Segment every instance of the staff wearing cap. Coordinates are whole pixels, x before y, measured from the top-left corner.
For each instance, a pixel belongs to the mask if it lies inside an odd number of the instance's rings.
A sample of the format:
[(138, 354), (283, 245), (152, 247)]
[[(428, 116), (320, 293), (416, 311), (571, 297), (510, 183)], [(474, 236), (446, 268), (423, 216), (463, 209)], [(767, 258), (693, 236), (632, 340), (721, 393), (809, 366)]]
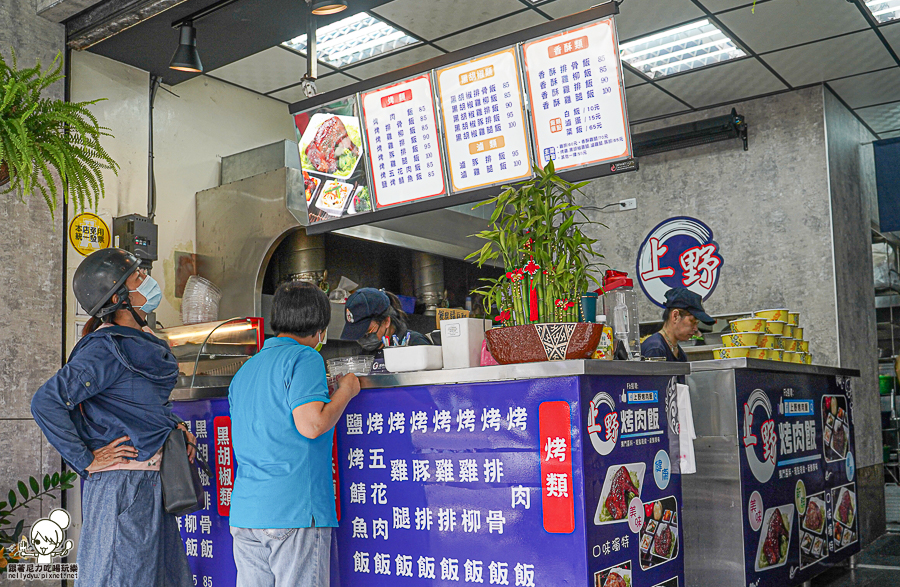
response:
[(341, 338), (345, 340), (356, 340), (366, 352), (375, 352), (383, 347), (383, 336), (391, 340), (394, 335), (401, 341), (409, 333), (408, 345), (412, 346), (432, 344), (423, 334), (408, 329), (407, 317), (400, 307), (399, 299), (394, 295), (375, 288), (360, 288), (347, 299), (345, 310), (346, 321)]
[(698, 333), (698, 322), (712, 325), (716, 322), (703, 310), (701, 296), (684, 288), (672, 288), (665, 294), (666, 300), (663, 323), (661, 330), (645, 339), (641, 346), (641, 352), (644, 357), (665, 357), (666, 361), (687, 362), (686, 355), (679, 345), (680, 342), (685, 342)]

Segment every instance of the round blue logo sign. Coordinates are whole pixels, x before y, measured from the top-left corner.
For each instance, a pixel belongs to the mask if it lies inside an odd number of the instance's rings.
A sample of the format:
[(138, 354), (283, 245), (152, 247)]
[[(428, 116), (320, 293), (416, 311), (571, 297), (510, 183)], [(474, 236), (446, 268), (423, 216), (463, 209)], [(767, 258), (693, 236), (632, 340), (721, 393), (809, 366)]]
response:
[(717, 243), (713, 239), (713, 231), (701, 221), (688, 217), (677, 217), (665, 221), (654, 228), (645, 239), (638, 252), (636, 275), (641, 288), (650, 300), (664, 308), (666, 292), (671, 288), (684, 287), (706, 299), (711, 295), (717, 286), (720, 270), (724, 262)]

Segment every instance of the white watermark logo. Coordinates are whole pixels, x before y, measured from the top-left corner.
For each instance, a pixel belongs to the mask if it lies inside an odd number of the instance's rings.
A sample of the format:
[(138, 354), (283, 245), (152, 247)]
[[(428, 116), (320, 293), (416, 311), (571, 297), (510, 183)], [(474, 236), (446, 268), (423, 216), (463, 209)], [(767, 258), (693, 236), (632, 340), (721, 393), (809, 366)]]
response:
[(40, 519), (32, 525), (27, 537), (23, 534), (17, 546), (16, 556), (24, 559), (33, 558), (38, 563), (14, 563), (9, 565), (7, 571), (7, 579), (16, 580), (76, 579), (78, 573), (77, 564), (60, 563), (54, 561), (68, 555), (74, 544), (72, 540), (66, 538), (65, 530), (70, 526), (71, 518), (66, 510), (58, 508), (52, 511), (47, 518)]

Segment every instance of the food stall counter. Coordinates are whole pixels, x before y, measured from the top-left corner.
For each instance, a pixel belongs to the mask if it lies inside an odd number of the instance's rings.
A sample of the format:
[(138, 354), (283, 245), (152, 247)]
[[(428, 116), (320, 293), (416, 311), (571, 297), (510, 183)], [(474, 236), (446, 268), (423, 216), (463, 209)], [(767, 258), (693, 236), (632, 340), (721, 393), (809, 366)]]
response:
[[(406, 579), (430, 584), (587, 585), (594, 587), (676, 587), (684, 584), (681, 476), (677, 468), (678, 444), (674, 386), (691, 370), (688, 364), (581, 360), (361, 376), (362, 392), (353, 399), (336, 427), (334, 461), (339, 527), (334, 535), (332, 585), (389, 586)], [(190, 424), (213, 468), (213, 478), (203, 480), (212, 503), (203, 512), (182, 518), (182, 533), (200, 585), (205, 577), (219, 585), (234, 585), (231, 537), (228, 532), (229, 494), (237, 465), (231, 457), (227, 386), (199, 386), (175, 391), (175, 412)]]
[(735, 586), (799, 585), (859, 551), (853, 423), (853, 378), (860, 377), (857, 370), (741, 358), (691, 362), (691, 374), (687, 376), (693, 412), (697, 474), (683, 476), (686, 584), (690, 587), (710, 585)]
[(366, 587), (396, 585), (399, 577), (441, 585), (472, 583), (522, 585), (588, 585), (602, 587), (684, 585), (680, 477), (677, 471), (678, 439), (676, 435), (675, 383), (689, 372), (689, 364), (578, 360), (361, 376), (362, 390), (336, 428), (340, 523), (337, 533), (338, 557), (331, 583)]

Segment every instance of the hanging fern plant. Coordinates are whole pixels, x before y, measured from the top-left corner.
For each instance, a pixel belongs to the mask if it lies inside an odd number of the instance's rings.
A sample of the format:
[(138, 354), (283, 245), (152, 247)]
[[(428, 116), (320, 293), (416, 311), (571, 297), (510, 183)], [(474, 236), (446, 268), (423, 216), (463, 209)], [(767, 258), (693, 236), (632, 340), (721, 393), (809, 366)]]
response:
[(101, 126), (87, 107), (99, 101), (71, 103), (61, 100), (41, 97), (44, 90), (62, 78), (62, 56), (58, 53), (49, 69), (44, 69), (39, 62), (32, 68), (18, 69), (14, 51), (11, 66), (0, 53), (0, 169), (0, 194), (16, 193), (22, 200), (40, 192), (52, 215), (57, 207), (60, 193), (56, 178), (60, 181), (64, 201), (71, 201), (78, 212), (89, 206), (95, 208), (104, 191), (102, 170), (118, 171), (118, 165), (101, 145), (100, 137), (113, 137), (108, 129)]

